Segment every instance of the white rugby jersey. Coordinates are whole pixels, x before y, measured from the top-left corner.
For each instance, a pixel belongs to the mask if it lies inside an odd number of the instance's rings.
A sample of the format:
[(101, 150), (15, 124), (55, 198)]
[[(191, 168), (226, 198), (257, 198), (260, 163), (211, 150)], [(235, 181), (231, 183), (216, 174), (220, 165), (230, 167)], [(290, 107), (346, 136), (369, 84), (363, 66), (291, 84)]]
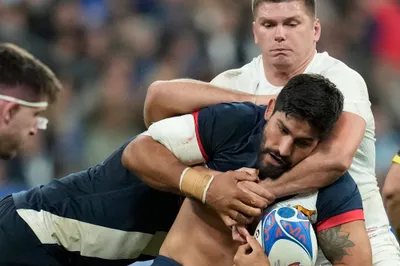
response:
[[(362, 117), (366, 122), (366, 131), (362, 141), (356, 153), (349, 171), (359, 187), (363, 199), (367, 228), (382, 226), (388, 224), (388, 220), (379, 191), (375, 174), (375, 125), (366, 84), (363, 78), (355, 71), (339, 60), (332, 57), (326, 52), (322, 53), (316, 53), (313, 59), (306, 69), (304, 73), (308, 73), (321, 74), (337, 85), (337, 86), (343, 94), (345, 99), (344, 106), (344, 111), (353, 113)], [(240, 68), (226, 71), (214, 78), (211, 83), (217, 86), (259, 95), (278, 94), (283, 86), (275, 86), (269, 83), (265, 76), (263, 64), (261, 55), (260, 55), (247, 64)]]

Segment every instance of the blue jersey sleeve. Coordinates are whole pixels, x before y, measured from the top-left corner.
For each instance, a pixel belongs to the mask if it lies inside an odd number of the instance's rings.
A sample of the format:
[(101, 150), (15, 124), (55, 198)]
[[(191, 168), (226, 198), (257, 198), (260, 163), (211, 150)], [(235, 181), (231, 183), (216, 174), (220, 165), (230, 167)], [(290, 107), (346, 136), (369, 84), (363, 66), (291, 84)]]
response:
[(332, 184), (319, 190), (317, 205), (318, 215), (316, 228), (317, 232), (356, 220), (364, 220), (362, 201), (360, 193), (356, 184), (350, 174), (347, 172)]
[(232, 148), (232, 145), (240, 143), (240, 140), (245, 138), (263, 119), (266, 108), (250, 103), (225, 103), (202, 109), (193, 114), (195, 122), (196, 134), (202, 155), (207, 161), (212, 160), (213, 156), (225, 149)]

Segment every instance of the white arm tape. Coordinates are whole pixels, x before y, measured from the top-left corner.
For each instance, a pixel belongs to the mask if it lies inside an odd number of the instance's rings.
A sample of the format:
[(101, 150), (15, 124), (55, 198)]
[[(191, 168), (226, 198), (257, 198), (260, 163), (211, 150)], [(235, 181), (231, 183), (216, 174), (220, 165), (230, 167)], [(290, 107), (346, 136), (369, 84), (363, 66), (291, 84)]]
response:
[(183, 163), (189, 165), (193, 165), (206, 162), (205, 161), (199, 147), (196, 134), (195, 123), (193, 115), (189, 114), (181, 116), (165, 119), (153, 124), (148, 128), (148, 132), (153, 139), (161, 143), (167, 148)]
[(203, 192), (202, 199), (202, 203), (205, 204), (206, 202), (206, 198), (208, 190), (211, 184), (214, 179), (214, 177), (213, 175), (207, 184)]
[(180, 179), (179, 185), (179, 189), (182, 193), (182, 183), (185, 175), (188, 170), (192, 168), (188, 167), (186, 168), (185, 168), (181, 174)]

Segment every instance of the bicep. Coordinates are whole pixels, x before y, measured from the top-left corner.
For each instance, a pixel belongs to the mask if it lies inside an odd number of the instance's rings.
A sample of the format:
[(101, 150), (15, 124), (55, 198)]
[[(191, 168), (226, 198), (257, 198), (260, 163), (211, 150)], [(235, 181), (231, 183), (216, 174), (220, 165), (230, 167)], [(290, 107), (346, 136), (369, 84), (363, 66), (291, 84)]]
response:
[(354, 154), (361, 142), (366, 130), (366, 122), (373, 119), (367, 86), (363, 78), (356, 72), (350, 69), (338, 66), (323, 75), (331, 80), (344, 95), (344, 101), (343, 112), (339, 119), (335, 125), (332, 132), (327, 140), (320, 143), (327, 145), (332, 144), (342, 149), (346, 153), (342, 155)]
[(366, 128), (366, 123), (364, 119), (358, 115), (348, 112), (343, 112), (340, 116), (338, 120), (335, 124), (331, 134), (329, 135), (328, 140), (333, 141), (339, 142), (344, 144), (348, 138), (349, 144), (354, 143), (350, 146), (358, 146), (361, 142), (365, 132)]
[(364, 221), (358, 220), (339, 225), (334, 227), (323, 230), (317, 233), (318, 244), (327, 259), (334, 265), (349, 265), (354, 266), (361, 265), (363, 266), (372, 265), (372, 255), (370, 243), (368, 235), (366, 231)]
[(350, 164), (358, 148), (361, 143), (365, 133), (366, 127), (366, 123), (364, 119), (358, 115), (348, 112), (343, 112), (334, 126), (331, 132), (327, 138), (318, 145), (319, 147), (316, 151), (318, 152), (319, 149), (324, 153), (332, 153), (334, 157), (349, 158)]

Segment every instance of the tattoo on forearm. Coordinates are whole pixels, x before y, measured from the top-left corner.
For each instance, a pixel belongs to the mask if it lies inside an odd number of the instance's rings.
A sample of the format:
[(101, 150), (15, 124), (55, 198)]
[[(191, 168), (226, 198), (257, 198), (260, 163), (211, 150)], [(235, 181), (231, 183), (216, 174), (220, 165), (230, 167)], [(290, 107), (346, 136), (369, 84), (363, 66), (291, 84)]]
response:
[(318, 243), (327, 259), (332, 263), (335, 262), (339, 262), (343, 260), (344, 256), (350, 256), (352, 255), (349, 248), (356, 246), (349, 238), (351, 233), (340, 231), (341, 226), (337, 226), (332, 228), (322, 231), (317, 234)]

